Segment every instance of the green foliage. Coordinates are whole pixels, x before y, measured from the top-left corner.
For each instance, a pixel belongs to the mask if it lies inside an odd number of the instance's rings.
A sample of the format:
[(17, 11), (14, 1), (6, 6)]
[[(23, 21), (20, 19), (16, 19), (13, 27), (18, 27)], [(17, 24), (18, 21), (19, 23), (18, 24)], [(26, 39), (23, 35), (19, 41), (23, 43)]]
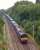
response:
[[(4, 37), (3, 28), (4, 23), (1, 16), (0, 17), (0, 44), (4, 44), (3, 43), (4, 38), (2, 37)], [(0, 50), (5, 50), (5, 48), (0, 48)], [(6, 48), (6, 50), (7, 50), (7, 49)]]
[(3, 30), (3, 25), (4, 23), (1, 17), (0, 18), (0, 33), (3, 33), (2, 28)]
[(0, 41), (3, 40), (3, 27), (4, 23), (1, 17), (0, 18)]
[(33, 36), (33, 27), (32, 27), (34, 23), (34, 35), (35, 39), (39, 45), (40, 43), (40, 4), (39, 3), (37, 4), (30, 3), (26, 2), (27, 3), (23, 2), (18, 2), (14, 5), (16, 6), (14, 6), (7, 11), (10, 16), (12, 16), (13, 19), (24, 28), (24, 31), (27, 32)]

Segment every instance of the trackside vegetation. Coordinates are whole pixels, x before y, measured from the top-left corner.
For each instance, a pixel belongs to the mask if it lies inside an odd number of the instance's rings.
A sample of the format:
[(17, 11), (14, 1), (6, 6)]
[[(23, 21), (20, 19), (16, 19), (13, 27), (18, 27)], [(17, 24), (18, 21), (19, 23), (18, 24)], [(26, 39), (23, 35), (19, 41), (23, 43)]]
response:
[[(7, 12), (18, 24), (24, 28), (24, 31), (28, 33), (33, 37), (33, 30), (34, 32), (34, 39), (40, 46), (40, 3), (33, 4), (33, 3), (25, 1), (22, 1), (18, 2), (12, 7), (7, 10)], [(34, 26), (34, 31), (33, 28), (33, 24)]]
[(4, 35), (3, 31), (4, 23), (1, 16), (0, 15), (0, 50), (6, 50), (4, 49), (8, 50), (5, 48), (1, 48), (1, 46), (5, 45), (4, 44)]

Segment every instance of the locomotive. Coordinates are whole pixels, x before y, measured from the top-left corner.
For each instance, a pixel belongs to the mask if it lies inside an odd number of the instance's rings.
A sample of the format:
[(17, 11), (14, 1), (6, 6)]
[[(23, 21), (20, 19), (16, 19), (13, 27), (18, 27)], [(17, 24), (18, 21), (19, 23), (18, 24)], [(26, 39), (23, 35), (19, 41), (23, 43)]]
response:
[(18, 24), (14, 21), (12, 21), (13, 24), (16, 29), (16, 33), (20, 41), (20, 42), (25, 43), (27, 42), (28, 38), (27, 37), (27, 33), (23, 32)]
[(16, 33), (20, 41), (20, 42), (25, 43), (27, 42), (28, 38), (27, 37), (27, 33), (26, 33), (21, 30), (19, 25), (9, 16), (5, 13), (5, 15), (4, 15), (6, 20), (9, 22), (10, 20), (10, 24), (12, 24), (14, 26), (15, 30)]

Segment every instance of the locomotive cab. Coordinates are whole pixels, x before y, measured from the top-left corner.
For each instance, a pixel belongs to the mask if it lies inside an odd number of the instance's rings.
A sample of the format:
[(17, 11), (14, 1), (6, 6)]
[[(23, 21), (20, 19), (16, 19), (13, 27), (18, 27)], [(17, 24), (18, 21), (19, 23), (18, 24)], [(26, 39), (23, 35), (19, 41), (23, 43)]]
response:
[(21, 34), (21, 39), (20, 39), (22, 43), (26, 43), (28, 39), (27, 36), (27, 34), (23, 34), (22, 36)]
[(27, 34), (28, 33), (21, 32), (20, 35), (20, 40), (22, 43), (26, 43), (28, 39)]

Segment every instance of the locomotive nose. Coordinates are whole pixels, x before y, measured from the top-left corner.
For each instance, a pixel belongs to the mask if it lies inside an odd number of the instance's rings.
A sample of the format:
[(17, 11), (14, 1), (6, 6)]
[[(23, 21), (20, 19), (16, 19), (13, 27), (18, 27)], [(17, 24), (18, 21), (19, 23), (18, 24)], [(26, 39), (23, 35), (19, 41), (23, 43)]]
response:
[(26, 44), (28, 39), (29, 38), (21, 38), (21, 42), (22, 44)]

